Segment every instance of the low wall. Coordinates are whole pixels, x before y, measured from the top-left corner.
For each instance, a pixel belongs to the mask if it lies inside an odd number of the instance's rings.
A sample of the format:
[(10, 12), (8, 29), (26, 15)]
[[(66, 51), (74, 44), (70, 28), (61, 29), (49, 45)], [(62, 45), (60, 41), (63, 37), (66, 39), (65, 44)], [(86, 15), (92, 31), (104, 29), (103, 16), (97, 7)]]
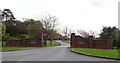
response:
[(93, 36), (89, 36), (89, 38), (84, 38), (80, 36), (76, 36), (75, 33), (72, 33), (71, 36), (71, 47), (80, 48), (94, 48), (107, 49), (112, 49), (112, 39), (111, 38), (104, 40), (95, 40)]
[(20, 40), (13, 40), (7, 39), (6, 42), (6, 46), (19, 46), (32, 47), (42, 47), (43, 45), (43, 38), (42, 34), (38, 36), (34, 36), (33, 38), (27, 38)]

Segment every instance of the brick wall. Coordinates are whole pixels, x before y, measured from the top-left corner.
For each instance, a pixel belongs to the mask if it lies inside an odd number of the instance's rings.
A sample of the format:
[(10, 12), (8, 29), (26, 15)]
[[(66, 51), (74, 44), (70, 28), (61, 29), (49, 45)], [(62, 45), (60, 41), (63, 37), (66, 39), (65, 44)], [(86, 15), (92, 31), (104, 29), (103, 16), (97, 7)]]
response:
[(113, 39), (109, 38), (105, 40), (96, 40), (93, 36), (89, 36), (89, 38), (84, 38), (80, 36), (76, 36), (75, 33), (72, 33), (71, 36), (71, 47), (80, 48), (94, 48), (107, 49), (112, 49), (112, 40)]
[(6, 42), (6, 46), (19, 46), (32, 47), (42, 47), (43, 45), (43, 35), (41, 34), (42, 35), (31, 37), (33, 38), (25, 38), (21, 40), (13, 40), (7, 39)]

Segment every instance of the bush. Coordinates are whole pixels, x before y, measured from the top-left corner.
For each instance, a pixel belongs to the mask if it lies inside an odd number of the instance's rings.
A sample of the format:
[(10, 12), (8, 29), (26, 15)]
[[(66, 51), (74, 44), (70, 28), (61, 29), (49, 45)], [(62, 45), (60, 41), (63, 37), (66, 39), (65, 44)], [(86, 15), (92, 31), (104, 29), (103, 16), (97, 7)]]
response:
[(21, 38), (13, 37), (11, 35), (10, 39), (13, 40), (21, 40)]
[(7, 34), (3, 34), (2, 36), (2, 40), (4, 40), (11, 37), (10, 36), (7, 32)]

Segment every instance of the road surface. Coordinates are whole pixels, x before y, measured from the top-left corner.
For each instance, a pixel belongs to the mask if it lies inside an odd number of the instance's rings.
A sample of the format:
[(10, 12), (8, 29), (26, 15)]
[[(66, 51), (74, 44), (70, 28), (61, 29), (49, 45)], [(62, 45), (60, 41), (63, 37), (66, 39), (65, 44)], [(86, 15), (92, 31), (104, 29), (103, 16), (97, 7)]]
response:
[(114, 61), (116, 60), (105, 59), (92, 57), (81, 55), (74, 53), (70, 52), (70, 48), (67, 48), (71, 45), (62, 42), (58, 40), (57, 42), (58, 42), (62, 44), (62, 46), (50, 47), (45, 47), (37, 48), (26, 50), (12, 51), (6, 52), (2, 52), (2, 60), (5, 61)]

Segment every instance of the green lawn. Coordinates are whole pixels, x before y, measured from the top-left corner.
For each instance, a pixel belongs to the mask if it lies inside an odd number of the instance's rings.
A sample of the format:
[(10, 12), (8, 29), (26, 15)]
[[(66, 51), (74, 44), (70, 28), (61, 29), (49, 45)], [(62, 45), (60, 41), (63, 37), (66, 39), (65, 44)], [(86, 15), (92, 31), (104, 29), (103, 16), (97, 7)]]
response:
[(78, 52), (87, 54), (92, 55), (105, 57), (118, 58), (120, 58), (118, 55), (118, 50), (116, 49), (97, 49), (83, 48), (72, 48), (72, 50)]
[[(18, 50), (25, 49), (34, 48), (38, 48), (36, 47), (2, 47), (2, 43), (1, 41), (0, 43), (0, 51), (4, 51), (13, 50)], [(5, 42), (3, 42), (4, 46), (5, 44)]]
[(62, 40), (62, 42), (66, 43), (70, 43), (70, 40)]
[(0, 51), (4, 51), (13, 50), (18, 50), (25, 49), (34, 48), (38, 48), (36, 47), (2, 47), (0, 50)]
[(52, 41), (51, 45), (49, 40), (48, 39), (46, 46), (46, 47), (53, 46), (60, 46), (61, 44), (55, 41)]

